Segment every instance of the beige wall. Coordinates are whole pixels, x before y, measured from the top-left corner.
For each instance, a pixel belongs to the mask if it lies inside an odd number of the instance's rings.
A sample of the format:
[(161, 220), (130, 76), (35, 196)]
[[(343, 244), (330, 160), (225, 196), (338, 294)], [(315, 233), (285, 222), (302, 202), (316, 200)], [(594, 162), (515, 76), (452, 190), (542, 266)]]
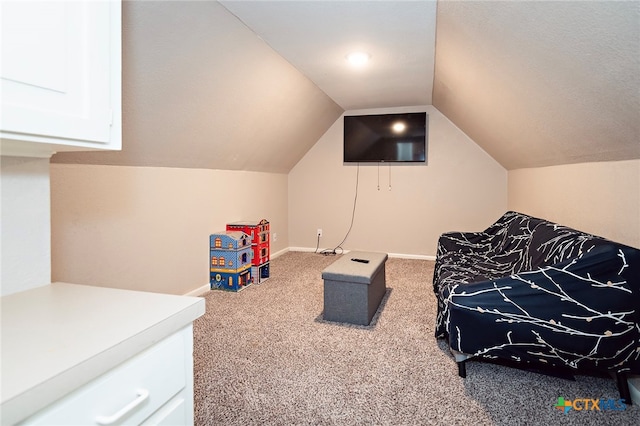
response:
[(49, 158), (33, 158), (0, 156), (0, 295), (7, 295), (49, 284), (51, 276), (50, 253), (50, 205)]
[[(351, 221), (358, 166), (342, 163), (342, 121), (340, 117), (289, 174), (194, 169), (51, 164), (52, 280), (184, 295), (208, 284), (208, 234), (224, 229), (225, 224), (232, 221), (267, 218), (279, 239), (272, 241), (272, 254), (289, 248), (315, 249), (316, 228), (324, 229), (319, 248), (333, 248), (343, 240)], [(357, 202), (353, 228), (342, 248), (378, 251), (407, 256), (426, 257), (435, 255), (437, 237), (447, 230), (482, 230), (508, 209), (542, 217), (640, 248), (640, 160), (581, 164), (506, 171), (432, 106), (420, 108), (399, 108), (392, 111), (426, 110), (430, 116), (428, 165), (359, 165)]]
[[(387, 252), (393, 254), (417, 256), (435, 256), (437, 239), (441, 233), (450, 230), (482, 230), (504, 213), (507, 205), (507, 171), (483, 151), (434, 107), (426, 106), (419, 108), (400, 108), (363, 111), (349, 111), (345, 114), (423, 111), (429, 113), (428, 165), (360, 165), (357, 202), (353, 228), (342, 248)], [(343, 121), (341, 116), (289, 174), (289, 241), (292, 248), (316, 248), (316, 228), (323, 228), (320, 248), (332, 248), (338, 245), (347, 233), (351, 221), (358, 166), (342, 162)], [(389, 175), (392, 179), (389, 191)]]
[(509, 170), (508, 191), (508, 201), (509, 209), (537, 216), (629, 245), (640, 248), (640, 160), (588, 163), (528, 169)]
[(185, 294), (208, 284), (208, 238), (211, 233), (223, 231), (227, 222), (267, 218), (270, 222), (272, 231), (278, 234), (278, 242), (272, 242), (272, 254), (287, 247), (287, 178), (286, 174), (193, 169), (51, 164), (52, 280), (92, 285), (176, 294)]

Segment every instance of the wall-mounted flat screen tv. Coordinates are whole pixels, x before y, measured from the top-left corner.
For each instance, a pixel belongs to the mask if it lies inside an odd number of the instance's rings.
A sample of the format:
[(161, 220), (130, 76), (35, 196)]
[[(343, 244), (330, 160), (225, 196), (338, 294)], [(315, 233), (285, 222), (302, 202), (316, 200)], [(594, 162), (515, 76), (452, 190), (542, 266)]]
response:
[(426, 162), (427, 152), (428, 116), (424, 111), (417, 113), (400, 113), (372, 115), (344, 116), (344, 162)]

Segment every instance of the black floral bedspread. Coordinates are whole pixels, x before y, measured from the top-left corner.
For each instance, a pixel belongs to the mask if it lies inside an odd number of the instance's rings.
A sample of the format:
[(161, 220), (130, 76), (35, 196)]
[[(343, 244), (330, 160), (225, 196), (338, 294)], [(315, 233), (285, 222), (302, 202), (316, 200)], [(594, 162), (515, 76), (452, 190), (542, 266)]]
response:
[(640, 373), (640, 250), (547, 221), (515, 212), (508, 212), (484, 231), (475, 233), (451, 232), (440, 236), (433, 282), (438, 301), (436, 337), (448, 337), (450, 349), (472, 356), (503, 359), (541, 366), (569, 367), (576, 369)]

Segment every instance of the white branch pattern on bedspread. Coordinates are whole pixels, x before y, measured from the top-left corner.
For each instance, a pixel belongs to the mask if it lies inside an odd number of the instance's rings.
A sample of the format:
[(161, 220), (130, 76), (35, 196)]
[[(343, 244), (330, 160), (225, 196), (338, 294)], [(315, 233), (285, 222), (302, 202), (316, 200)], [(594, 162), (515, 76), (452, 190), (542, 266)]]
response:
[(452, 350), (471, 356), (506, 359), (522, 363), (590, 370), (627, 371), (640, 374), (640, 264), (640, 251), (632, 248), (546, 221), (511, 211), (482, 233), (446, 233), (440, 238), (434, 278), (434, 290), (438, 297), (436, 337), (448, 337)]

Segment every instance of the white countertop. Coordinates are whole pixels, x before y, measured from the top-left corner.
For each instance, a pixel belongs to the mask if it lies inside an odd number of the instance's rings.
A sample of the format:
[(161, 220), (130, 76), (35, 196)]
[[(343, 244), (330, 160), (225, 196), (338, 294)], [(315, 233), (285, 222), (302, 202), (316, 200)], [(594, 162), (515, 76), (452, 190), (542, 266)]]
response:
[(204, 298), (161, 294), (61, 283), (48, 285), (1, 298), (1, 350), (0, 424), (13, 424), (36, 412), (68, 393), (97, 377), (150, 346), (191, 323), (205, 312)]

